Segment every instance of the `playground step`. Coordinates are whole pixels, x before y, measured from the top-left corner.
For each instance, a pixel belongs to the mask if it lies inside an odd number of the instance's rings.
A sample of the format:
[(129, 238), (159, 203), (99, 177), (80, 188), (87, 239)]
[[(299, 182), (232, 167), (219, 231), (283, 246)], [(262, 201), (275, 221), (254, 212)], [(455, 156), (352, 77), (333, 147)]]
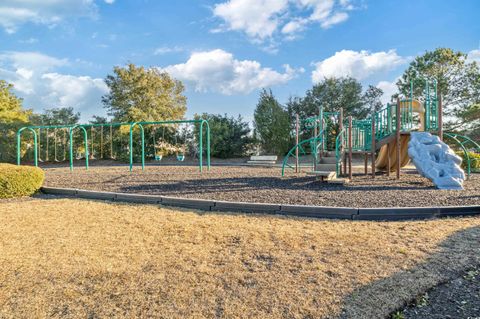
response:
[(336, 164), (325, 164), (319, 163), (321, 164), (317, 164), (316, 167), (318, 171), (331, 171), (335, 172), (336, 170)]
[(307, 175), (313, 175), (319, 177), (324, 181), (330, 181), (336, 179), (336, 172), (334, 171), (310, 171), (312, 172), (307, 172)]

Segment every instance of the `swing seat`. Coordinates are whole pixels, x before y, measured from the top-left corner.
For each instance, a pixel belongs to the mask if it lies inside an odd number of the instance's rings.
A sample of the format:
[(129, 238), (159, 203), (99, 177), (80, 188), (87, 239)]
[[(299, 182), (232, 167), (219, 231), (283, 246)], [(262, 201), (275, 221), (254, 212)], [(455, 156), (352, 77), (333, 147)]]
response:
[(177, 160), (178, 161), (183, 162), (185, 159), (185, 155), (181, 154), (183, 155), (178, 155), (176, 156)]
[(163, 155), (155, 155), (155, 161), (161, 161), (163, 157)]

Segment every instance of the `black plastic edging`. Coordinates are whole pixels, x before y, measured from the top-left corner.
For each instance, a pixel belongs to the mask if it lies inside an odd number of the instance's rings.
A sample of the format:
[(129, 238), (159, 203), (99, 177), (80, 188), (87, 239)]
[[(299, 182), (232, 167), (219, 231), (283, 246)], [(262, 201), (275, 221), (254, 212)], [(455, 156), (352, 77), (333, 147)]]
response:
[(46, 194), (69, 196), (88, 199), (105, 200), (146, 204), (156, 204), (209, 211), (215, 211), (253, 213), (262, 213), (316, 218), (337, 219), (383, 221), (422, 219), (428, 219), (436, 217), (472, 215), (480, 215), (480, 206), (423, 207), (403, 207), (369, 208), (330, 207), (318, 206), (294, 205), (287, 205), (264, 203), (233, 202), (173, 197), (157, 195), (151, 195), (107, 192), (64, 188), (46, 187), (42, 187), (41, 191)]

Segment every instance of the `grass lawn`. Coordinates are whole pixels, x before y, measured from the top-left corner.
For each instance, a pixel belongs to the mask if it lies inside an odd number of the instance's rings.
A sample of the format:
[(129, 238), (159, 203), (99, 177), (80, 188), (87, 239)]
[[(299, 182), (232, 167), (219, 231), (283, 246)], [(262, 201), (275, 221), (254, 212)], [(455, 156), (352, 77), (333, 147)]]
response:
[(385, 316), (427, 288), (470, 266), (480, 263), (480, 218), (463, 218), (408, 222), (372, 222), (330, 221), (257, 215), (223, 214), (209, 214), (185, 210), (179, 211), (151, 205), (133, 205), (84, 200), (39, 198), (4, 201), (0, 201), (0, 317), (52, 317), (73, 318), (119, 317), (210, 318), (319, 318), (323, 317), (374, 318)]

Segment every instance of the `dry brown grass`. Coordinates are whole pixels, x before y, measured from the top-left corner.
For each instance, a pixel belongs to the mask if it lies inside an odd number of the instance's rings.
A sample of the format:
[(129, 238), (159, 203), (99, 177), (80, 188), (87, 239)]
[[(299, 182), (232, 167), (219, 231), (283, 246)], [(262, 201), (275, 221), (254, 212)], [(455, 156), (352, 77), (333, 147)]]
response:
[(337, 317), (374, 318), (384, 315), (422, 290), (445, 278), (450, 271), (455, 271), (479, 261), (480, 218), (448, 219), (427, 221), (391, 223), (312, 220), (271, 216), (212, 214), (166, 209), (151, 205), (132, 205), (69, 199), (36, 199), (0, 202), (0, 317), (130, 317), (199, 318), (203, 317), (250, 318), (306, 318)]

